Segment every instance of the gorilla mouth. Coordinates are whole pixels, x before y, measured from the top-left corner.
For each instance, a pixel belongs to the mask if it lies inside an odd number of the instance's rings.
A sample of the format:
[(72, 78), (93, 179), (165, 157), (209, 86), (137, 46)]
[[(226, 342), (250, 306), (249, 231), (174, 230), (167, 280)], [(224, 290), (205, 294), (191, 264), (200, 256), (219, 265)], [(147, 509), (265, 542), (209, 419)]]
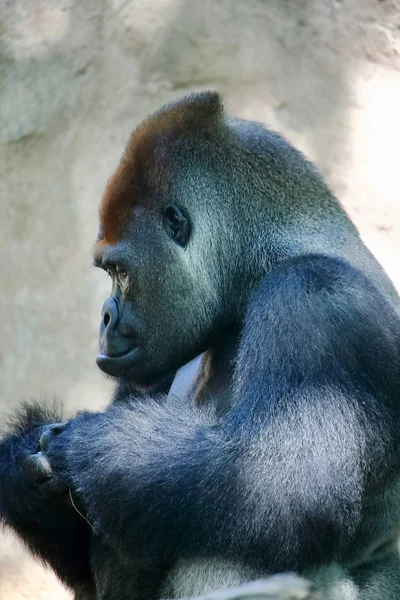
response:
[(97, 366), (104, 372), (110, 376), (119, 377), (126, 375), (127, 371), (131, 368), (138, 359), (140, 355), (140, 349), (137, 345), (127, 351), (121, 354), (112, 355), (100, 353), (96, 359)]

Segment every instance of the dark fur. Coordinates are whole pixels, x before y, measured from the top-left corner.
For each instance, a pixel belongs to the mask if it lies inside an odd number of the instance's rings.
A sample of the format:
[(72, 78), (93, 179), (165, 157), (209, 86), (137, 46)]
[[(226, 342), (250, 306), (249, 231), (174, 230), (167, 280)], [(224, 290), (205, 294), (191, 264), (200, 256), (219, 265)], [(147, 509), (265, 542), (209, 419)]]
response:
[[(104, 413), (81, 413), (59, 432), (43, 424), (58, 420), (39, 411), (22, 418), (20, 429), (9, 434), (0, 445), (0, 513), (38, 555), (51, 564), (63, 580), (86, 599), (124, 600), (186, 595), (235, 581), (286, 570), (297, 571), (314, 578), (329, 599), (396, 600), (400, 595), (400, 572), (396, 548), (400, 516), (400, 325), (397, 296), (387, 277), (360, 240), (355, 229), (311, 165), (278, 136), (255, 124), (226, 119), (216, 96), (202, 95), (164, 110), (139, 130), (147, 161), (140, 171), (148, 194), (132, 203), (123, 200), (124, 226), (118, 229), (113, 220), (104, 220), (95, 258), (100, 266), (122, 263), (133, 283), (122, 293), (115, 275), (112, 289), (119, 307), (114, 342), (132, 330), (143, 345), (139, 355), (120, 376), (116, 400)], [(165, 394), (171, 382), (168, 374), (208, 348), (196, 395), (181, 398)], [(163, 231), (159, 217), (169, 203), (180, 205), (191, 218), (194, 233), (186, 249), (176, 247)], [(32, 483), (20, 465), (21, 457), (37, 452), (42, 431), (54, 477), (45, 488)], [(60, 508), (54, 493), (69, 485), (94, 531), (66, 505)], [(167, 164), (169, 183), (147, 180), (149, 173), (161, 173)], [(116, 200), (103, 202), (103, 219), (108, 210), (119, 212)], [(193, 121), (193, 108), (204, 103), (204, 115)], [(186, 573), (197, 568), (197, 583)], [(152, 395), (143, 394), (153, 380)]]

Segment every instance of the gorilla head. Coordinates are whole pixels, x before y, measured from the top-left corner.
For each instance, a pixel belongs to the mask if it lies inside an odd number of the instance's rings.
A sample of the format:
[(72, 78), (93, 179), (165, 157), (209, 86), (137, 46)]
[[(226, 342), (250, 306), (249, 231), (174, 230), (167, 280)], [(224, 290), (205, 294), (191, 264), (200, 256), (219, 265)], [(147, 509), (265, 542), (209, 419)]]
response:
[(227, 295), (224, 286), (224, 275), (229, 269), (228, 261), (222, 259), (220, 248), (224, 248), (221, 237), (228, 226), (227, 218), (218, 220), (214, 207), (212, 218), (208, 218), (210, 198), (217, 193), (212, 156), (218, 153), (218, 137), (215, 132), (220, 129), (221, 111), (220, 101), (216, 94), (204, 94), (184, 103), (164, 108), (143, 124), (133, 133), (124, 156), (105, 190), (100, 209), (100, 227), (95, 250), (95, 264), (106, 270), (112, 278), (112, 293), (104, 304), (100, 334), (100, 353), (97, 359), (98, 366), (109, 375), (128, 378), (139, 384), (147, 384), (177, 368), (204, 350), (210, 342), (210, 336), (227, 324)]
[[(100, 227), (95, 250), (95, 264), (106, 270), (112, 278), (112, 292), (103, 309), (98, 366), (109, 375), (146, 385), (178, 368), (210, 346), (240, 321), (252, 287), (286, 250), (290, 251), (311, 235), (313, 217), (328, 205), (342, 219), (332, 196), (311, 165), (280, 137), (257, 124), (225, 117), (218, 94), (209, 92), (186, 98), (157, 112), (134, 131), (118, 168), (106, 187), (100, 209)], [(304, 198), (300, 212), (294, 207), (296, 197)], [(300, 224), (307, 213), (307, 232)]]

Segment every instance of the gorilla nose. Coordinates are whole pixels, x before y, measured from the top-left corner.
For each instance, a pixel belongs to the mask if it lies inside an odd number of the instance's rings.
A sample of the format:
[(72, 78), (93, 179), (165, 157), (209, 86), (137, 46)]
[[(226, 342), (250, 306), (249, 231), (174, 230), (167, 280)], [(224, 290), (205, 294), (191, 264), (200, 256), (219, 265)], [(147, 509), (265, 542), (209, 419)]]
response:
[[(134, 338), (131, 328), (127, 327), (127, 314), (116, 297), (111, 295), (106, 301), (103, 306), (100, 327), (99, 347), (101, 355), (111, 357), (117, 357), (121, 356), (133, 348)], [(123, 322), (125, 318), (125, 327)]]
[(108, 298), (103, 306), (102, 323), (104, 330), (111, 330), (116, 328), (119, 320), (119, 310), (117, 302), (114, 298)]

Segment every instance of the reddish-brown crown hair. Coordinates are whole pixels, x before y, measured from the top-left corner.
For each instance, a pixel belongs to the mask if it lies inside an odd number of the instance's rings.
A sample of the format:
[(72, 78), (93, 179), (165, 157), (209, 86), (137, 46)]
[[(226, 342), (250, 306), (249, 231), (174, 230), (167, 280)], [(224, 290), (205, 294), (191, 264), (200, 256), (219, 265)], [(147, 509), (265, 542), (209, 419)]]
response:
[[(139, 125), (131, 136), (124, 154), (119, 165), (107, 184), (101, 201), (99, 213), (100, 217), (100, 226), (96, 245), (115, 244), (121, 239), (128, 226), (132, 206), (144, 200), (150, 184), (156, 186), (156, 181), (150, 181), (149, 172), (154, 162), (154, 151), (157, 141), (167, 134), (170, 139), (184, 136), (196, 136), (200, 132), (215, 126), (223, 114), (223, 106), (218, 92), (203, 92), (183, 98), (176, 102), (163, 107)], [(163, 164), (157, 164), (157, 179), (159, 183), (163, 178)]]

